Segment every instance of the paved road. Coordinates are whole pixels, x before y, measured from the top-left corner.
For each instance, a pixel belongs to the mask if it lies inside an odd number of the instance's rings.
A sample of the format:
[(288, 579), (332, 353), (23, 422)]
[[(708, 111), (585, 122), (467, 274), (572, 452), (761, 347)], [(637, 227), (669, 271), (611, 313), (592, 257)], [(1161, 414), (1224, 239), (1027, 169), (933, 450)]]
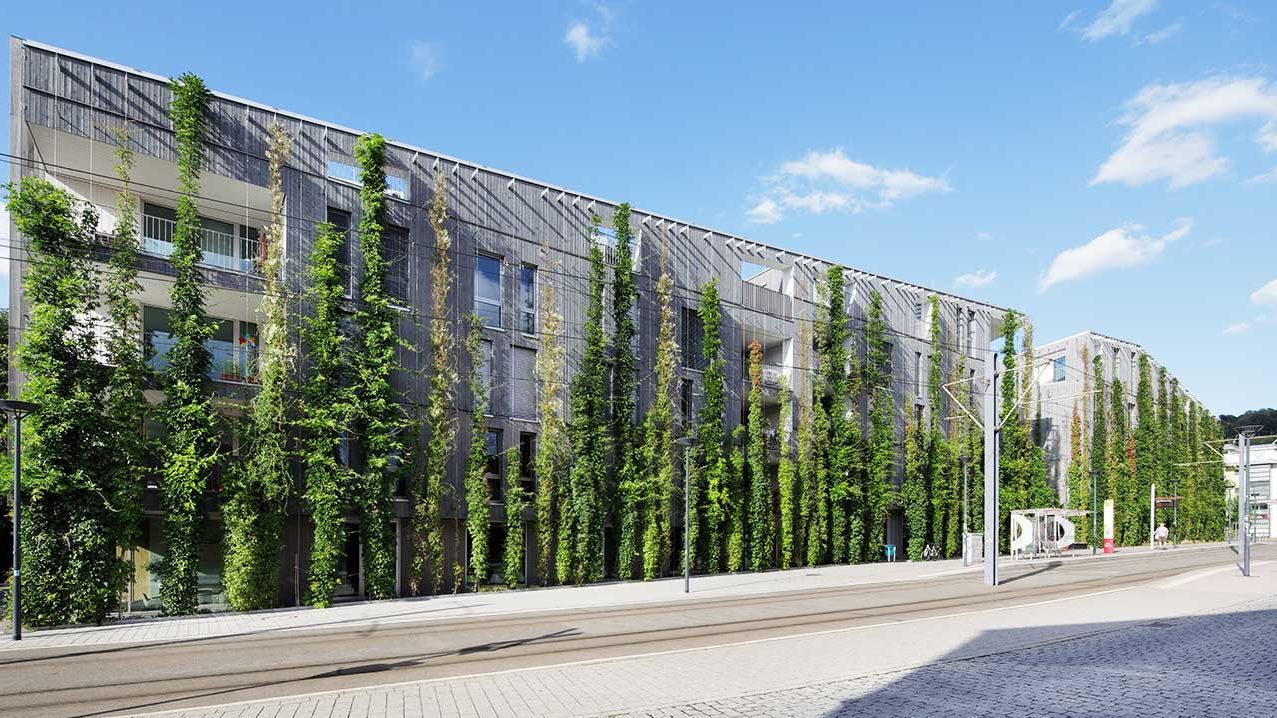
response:
[[(706, 646), (1018, 605), (1144, 583), (1200, 567), (1229, 564), (1234, 556), (1226, 549), (1130, 555), (1095, 561), (1059, 561), (1007, 567), (1000, 589), (985, 589), (978, 574), (969, 572), (914, 581), (609, 608), (273, 633), (249, 636), (201, 638), (155, 643), (29, 651), (0, 655), (0, 715), (43, 716), (107, 715), (222, 704), (237, 701), (481, 673)], [(1277, 556), (1277, 550), (1258, 548), (1255, 560)]]

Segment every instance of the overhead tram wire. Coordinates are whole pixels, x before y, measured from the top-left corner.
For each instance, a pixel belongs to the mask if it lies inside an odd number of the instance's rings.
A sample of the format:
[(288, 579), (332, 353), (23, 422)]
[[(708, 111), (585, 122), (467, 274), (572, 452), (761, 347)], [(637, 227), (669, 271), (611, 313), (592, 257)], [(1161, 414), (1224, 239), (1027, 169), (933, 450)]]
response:
[[(785, 315), (764, 310), (720, 297), (720, 305), (783, 321), (819, 321), (801, 317)], [(450, 215), (449, 220), (540, 247), (540, 242), (499, 228)], [(7, 153), (0, 152), (0, 161), (35, 168), (50, 166), (80, 174), (87, 174), (83, 169), (42, 162)], [(987, 354), (996, 350), (976, 345), (968, 346), (942, 340), (940, 346), (954, 352), (967, 354), (974, 357), (976, 353)], [(670, 292), (669, 297), (686, 302), (690, 305), (699, 303), (699, 297), (704, 294), (699, 288), (679, 284), (675, 286), (689, 294)], [(245, 209), (261, 213), (263, 220), (271, 215), (270, 211), (249, 207), (233, 201), (194, 195), (198, 199), (222, 205), (236, 210)], [(539, 266), (537, 271), (583, 282), (590, 282), (590, 276)], [(428, 249), (437, 252), (439, 248), (433, 243), (416, 240), (409, 243), (409, 248), (418, 254), (414, 258), (428, 260), (428, 256), (418, 250)], [(931, 346), (930, 338), (887, 327), (885, 333), (904, 339), (910, 339)], [(326, 221), (286, 213), (281, 216), (285, 219), (316, 226)], [(173, 195), (180, 195), (179, 190), (133, 182), (133, 187), (142, 187)], [(589, 255), (577, 253), (563, 248), (555, 248), (555, 252), (586, 262), (590, 261)], [(805, 297), (791, 296), (792, 301), (819, 310), (825, 307)], [(851, 324), (863, 328), (868, 319), (846, 315)], [(658, 278), (644, 269), (636, 273), (654, 284)], [(457, 249), (448, 249), (453, 256), (469, 258), (473, 255)], [(558, 289), (584, 296), (584, 291), (564, 285)], [(429, 210), (425, 206), (394, 200), (417, 210)], [(658, 298), (662, 294), (654, 288), (643, 293)], [(881, 281), (907, 284), (883, 276)], [(357, 229), (353, 227), (346, 230), (353, 236), (357, 236)], [(818, 260), (825, 264), (844, 267), (838, 263)], [(922, 291), (930, 291), (938, 296), (938, 292), (919, 286)], [(991, 309), (997, 309), (992, 305), (978, 303)], [(849, 267), (849, 271), (861, 272)], [(576, 326), (585, 326), (577, 321)], [(98, 173), (98, 177), (107, 177)]]

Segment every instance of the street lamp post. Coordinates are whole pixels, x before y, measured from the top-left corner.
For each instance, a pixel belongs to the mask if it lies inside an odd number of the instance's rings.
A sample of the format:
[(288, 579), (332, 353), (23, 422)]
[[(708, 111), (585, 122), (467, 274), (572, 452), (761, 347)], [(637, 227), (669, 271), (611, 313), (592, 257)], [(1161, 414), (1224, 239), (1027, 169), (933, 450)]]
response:
[(967, 545), (968, 541), (967, 536), (969, 532), (969, 517), (968, 466), (969, 458), (965, 452), (959, 455), (958, 460), (962, 468), (963, 478), (963, 513), (962, 536), (962, 547), (963, 565), (966, 566), (970, 564), (970, 559)]
[(691, 501), (690, 492), (691, 452), (692, 447), (697, 443), (695, 437), (688, 435), (676, 439), (675, 443), (683, 448), (684, 478), (684, 593), (690, 593), (690, 505)]
[(4, 399), (0, 401), (0, 409), (14, 417), (14, 455), (12, 484), (13, 498), (13, 512), (12, 521), (13, 539), (12, 600), (13, 640), (17, 641), (21, 640), (21, 542), (20, 538), (21, 520), (20, 485), (21, 463), (21, 425), (23, 417), (38, 408), (35, 404), (18, 400)]

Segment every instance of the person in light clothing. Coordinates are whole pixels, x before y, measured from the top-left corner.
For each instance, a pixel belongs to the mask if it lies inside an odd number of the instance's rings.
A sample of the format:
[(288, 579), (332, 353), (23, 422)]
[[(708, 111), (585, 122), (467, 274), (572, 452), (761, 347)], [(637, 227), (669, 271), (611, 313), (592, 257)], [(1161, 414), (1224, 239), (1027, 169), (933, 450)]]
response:
[(1154, 535), (1156, 543), (1159, 546), (1166, 548), (1169, 532), (1163, 521), (1156, 530)]

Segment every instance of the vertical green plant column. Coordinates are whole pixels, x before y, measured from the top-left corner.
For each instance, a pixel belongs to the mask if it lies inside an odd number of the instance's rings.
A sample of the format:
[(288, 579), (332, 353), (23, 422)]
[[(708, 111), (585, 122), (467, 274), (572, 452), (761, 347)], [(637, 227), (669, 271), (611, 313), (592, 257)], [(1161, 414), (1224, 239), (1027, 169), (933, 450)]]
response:
[(469, 382), (471, 401), (471, 423), (470, 442), (465, 479), (465, 492), (467, 507), (467, 530), (471, 540), (470, 561), (470, 573), (476, 590), (487, 582), (489, 574), (488, 559), (488, 539), (491, 516), (490, 508), (491, 494), (486, 477), (487, 458), (486, 443), (486, 415), (488, 404), (488, 390), (483, 374), (485, 359), (482, 352), (482, 320), (472, 315), (466, 350), (471, 359)]
[(748, 369), (750, 381), (748, 420), (749, 430), (748, 461), (750, 496), (749, 522), (750, 528), (750, 565), (752, 570), (759, 571), (771, 566), (774, 549), (773, 536), (774, 532), (772, 479), (767, 469), (766, 452), (766, 439), (767, 423), (763, 413), (762, 400), (762, 373), (763, 355), (761, 343), (755, 341), (750, 344)]
[(1137, 388), (1137, 415), (1135, 428), (1136, 466), (1135, 476), (1123, 498), (1125, 509), (1122, 517), (1124, 542), (1131, 545), (1139, 544), (1145, 540), (1149, 518), (1148, 494), (1150, 485), (1156, 483), (1161, 467), (1159, 433), (1160, 429), (1154, 401), (1152, 369), (1146, 354), (1141, 354), (1139, 361), (1139, 378)]
[(780, 393), (780, 420), (778, 430), (780, 442), (780, 452), (777, 478), (779, 513), (779, 568), (787, 569), (799, 562), (798, 552), (797, 532), (799, 521), (799, 510), (798, 481), (794, 456), (793, 431), (793, 398), (788, 379), (783, 378)]
[(630, 577), (634, 564), (633, 516), (628, 516), (634, 509), (634, 482), (640, 475), (635, 437), (635, 395), (638, 368), (635, 350), (635, 309), (638, 293), (633, 270), (631, 217), (630, 204), (624, 202), (616, 208), (613, 218), (616, 240), (616, 254), (611, 308), (614, 328), (612, 339), (613, 375), (611, 425), (610, 429), (613, 454), (613, 480), (608, 485), (606, 503), (614, 518), (613, 524), (625, 529), (617, 547), (617, 574), (622, 577)]
[(743, 571), (747, 566), (749, 556), (747, 550), (748, 532), (747, 534), (749, 504), (745, 496), (745, 485), (747, 469), (746, 449), (747, 431), (745, 426), (737, 425), (733, 430), (728, 453), (729, 471), (727, 508), (729, 525), (726, 543), (727, 571)]
[[(1083, 441), (1083, 424), (1076, 400), (1074, 404), (1070, 429), (1070, 451), (1071, 459), (1067, 475), (1069, 504), (1070, 508), (1087, 511), (1091, 511), (1090, 480), (1087, 472), (1088, 460)], [(1090, 526), (1089, 521), (1081, 520), (1076, 523), (1076, 539), (1080, 542), (1088, 540)]]
[(709, 573), (717, 572), (723, 569), (724, 539), (723, 530), (726, 524), (728, 507), (727, 484), (728, 462), (724, 452), (726, 401), (725, 363), (722, 353), (722, 320), (717, 279), (713, 279), (702, 285), (698, 313), (702, 323), (704, 337), (702, 345), (705, 368), (703, 379), (703, 401), (697, 416), (697, 460), (694, 469), (705, 492), (705, 566)]
[(928, 404), (926, 435), (926, 470), (924, 486), (926, 513), (926, 541), (935, 545), (945, 556), (949, 556), (946, 545), (949, 528), (957, 517), (949, 511), (953, 505), (953, 498), (958, 491), (955, 461), (945, 427), (946, 407), (942, 388), (943, 366), (943, 341), (940, 302), (938, 296), (931, 295), (928, 304), (930, 350), (928, 356), (927, 394)]
[(1185, 448), (1187, 466), (1183, 467), (1181, 493), (1184, 497), (1180, 509), (1180, 540), (1197, 540), (1198, 535), (1197, 526), (1199, 486), (1201, 451), (1199, 432), (1198, 404), (1190, 399), (1187, 403), (1184, 420)]
[(829, 527), (830, 515), (828, 454), (829, 448), (828, 417), (822, 397), (818, 391), (810, 399), (810, 418), (806, 425), (809, 432), (806, 436), (800, 435), (800, 442), (805, 438), (807, 471), (803, 473), (805, 490), (804, 505), (807, 509), (806, 526), (806, 564), (812, 566), (828, 563), (830, 554), (830, 542)]
[(506, 536), (503, 560), (503, 577), (507, 587), (513, 589), (518, 587), (520, 574), (524, 571), (525, 531), (524, 513), (527, 502), (526, 492), (521, 482), (519, 463), (520, 459), (518, 447), (511, 447), (505, 451), (505, 485)]
[(866, 473), (863, 491), (863, 511), (865, 531), (860, 558), (863, 562), (883, 558), (882, 546), (885, 540), (888, 498), (893, 469), (896, 464), (894, 418), (894, 402), (891, 377), (887, 371), (890, 359), (885, 338), (887, 329), (880, 292), (871, 292), (865, 330), (869, 365), (866, 384), (870, 394), (870, 432)]
[(1109, 418), (1109, 436), (1105, 474), (1108, 478), (1107, 497), (1113, 500), (1115, 505), (1114, 538), (1120, 536), (1121, 519), (1119, 512), (1123, 510), (1122, 497), (1128, 490), (1127, 483), (1134, 478), (1126, 476), (1125, 467), (1125, 454), (1129, 428), (1129, 416), (1127, 408), (1127, 394), (1124, 383), (1115, 375), (1111, 384)]
[(905, 514), (905, 552), (909, 561), (922, 560), (924, 547), (926, 543), (927, 501), (924, 484), (925, 478), (925, 440), (919, 426), (911, 419), (906, 419), (905, 440), (903, 445), (905, 472), (900, 494)]
[(395, 457), (403, 458), (404, 446), (400, 433), (407, 424), (390, 380), (396, 365), (395, 351), (400, 344), (397, 331), (399, 322), (386, 288), (387, 263), (382, 251), (382, 237), (386, 200), (386, 146), (384, 138), (378, 134), (360, 136), (353, 149), (360, 166), (360, 193), (359, 246), (363, 261), (355, 323), (358, 329), (358, 343), (352, 355), (351, 365), (356, 413), (352, 424), (361, 449), (362, 469), (359, 473), (356, 500), (360, 510), (361, 523), (362, 565), (366, 592), (373, 600), (394, 597), (396, 582), (395, 529), (391, 514), (391, 499), (398, 473)]
[(346, 238), (343, 231), (328, 222), (319, 225), (306, 269), (307, 284), (303, 299), (310, 311), (301, 322), (300, 337), (307, 371), (302, 385), (298, 420), (300, 458), (305, 475), (304, 501), (311, 513), (313, 535), (304, 601), (311, 606), (328, 607), (340, 582), (338, 567), (345, 543), (344, 514), (350, 499), (348, 488), (351, 476), (340, 460), (341, 439), (352, 411), (350, 391), (345, 387), (344, 338), (341, 329), (341, 302), (345, 292), (338, 257)]
[[(1187, 443), (1187, 414), (1183, 392), (1179, 389), (1178, 379), (1172, 379), (1170, 386), (1169, 430), (1170, 446), (1168, 465), (1168, 487), (1174, 495), (1184, 496), (1189, 485), (1188, 472), (1191, 467), (1187, 465), (1189, 458)], [(1182, 524), (1176, 527), (1178, 536), (1182, 536)]]
[[(1091, 373), (1096, 393), (1092, 403), (1091, 434), (1089, 454), (1089, 473), (1087, 477), (1088, 486), (1094, 485), (1095, 495), (1086, 509), (1102, 510), (1102, 502), (1109, 497), (1107, 490), (1109, 483), (1106, 473), (1108, 445), (1108, 422), (1109, 402), (1105, 396), (1109, 383), (1105, 379), (1103, 353), (1098, 351), (1092, 359)], [(1093, 537), (1098, 541), (1101, 537)], [(1100, 522), (1096, 521), (1097, 529)]]
[(589, 290), (584, 331), (585, 346), (580, 369), (574, 378), (570, 389), (572, 462), (565, 499), (568, 506), (562, 511), (557, 552), (557, 568), (560, 583), (597, 581), (603, 576), (604, 486), (606, 475), (607, 430), (606, 411), (606, 339), (603, 327), (603, 296), (606, 274), (602, 251), (598, 241), (598, 217), (593, 217), (589, 231), (590, 245)]
[(435, 243), (434, 261), (431, 268), (431, 316), (429, 322), (430, 342), (425, 424), (428, 437), (419, 472), (412, 483), (412, 559), (409, 581), (410, 592), (417, 595), (442, 592), (444, 568), (442, 501), (447, 478), (447, 468), (454, 449), (456, 428), (451, 410), (456, 403), (454, 388), (458, 379), (454, 356), (455, 341), (448, 317), (451, 313), (450, 300), (454, 278), (452, 268), (452, 240), (447, 225), (447, 172), (437, 172), (428, 217)]
[(116, 144), (116, 175), (122, 186), (115, 203), (116, 220), (111, 254), (102, 293), (107, 316), (106, 355), (113, 370), (108, 372), (104, 411), (113, 441), (109, 488), (104, 492), (115, 515), (112, 534), (119, 549), (135, 546), (139, 537), (143, 487), (149, 471), (144, 423), (148, 405), (144, 393), (148, 369), (143, 351), (140, 314), (136, 300), (142, 290), (136, 267), (139, 243), (138, 223), (136, 213), (137, 197), (132, 193), (131, 176), (134, 165), (131, 124), (126, 124), (112, 131)]
[(265, 292), (262, 300), (259, 349), (256, 359), (260, 380), (260, 391), (249, 401), (247, 433), (236, 468), (229, 472), (223, 514), (226, 527), (224, 579), (228, 604), (237, 611), (271, 607), (277, 604), (284, 511), (290, 488), (288, 442), (289, 422), (287, 393), (292, 374), (285, 289), (282, 280), (284, 194), (282, 187), (282, 170), (291, 150), (291, 139), (280, 124), (272, 124), (267, 152), (272, 217), (260, 236), (262, 255), (260, 259)]
[(204, 526), (203, 500), (207, 481), (219, 457), (219, 418), (213, 405), (210, 379), (211, 355), (206, 345), (215, 328), (205, 313), (205, 294), (198, 265), (201, 259), (201, 224), (195, 200), (199, 194), (203, 144), (210, 93), (200, 78), (186, 73), (171, 83), (172, 95), (170, 114), (177, 144), (179, 194), (171, 260), (175, 276), (170, 290), (172, 343), (166, 355), (168, 363), (162, 380), (165, 396), (161, 409), (168, 436), (161, 484), (167, 552), (160, 563), (162, 608), (168, 615), (185, 615), (197, 611), (197, 578), (201, 537)]
[(565, 368), (565, 349), (560, 335), (562, 323), (556, 290), (549, 280), (542, 282), (539, 300), (540, 344), (536, 359), (536, 374), (539, 391), (540, 432), (537, 438), (535, 463), (536, 481), (535, 505), (538, 560), (537, 575), (542, 585), (549, 585), (555, 578), (555, 561), (559, 524), (563, 520), (564, 478), (568, 471), (569, 445), (563, 410), (563, 399)]
[(822, 293), (823, 314), (818, 334), (821, 350), (820, 366), (822, 386), (817, 390), (827, 405), (828, 437), (829, 528), (832, 558), (835, 563), (845, 563), (850, 557), (855, 540), (851, 534), (859, 534), (863, 527), (852, 519), (856, 490), (853, 473), (859, 441), (853, 430), (858, 428), (858, 421), (848, 419), (847, 332), (843, 267), (833, 265), (827, 271)]
[[(1027, 470), (1024, 459), (1024, 448), (1030, 441), (1024, 426), (1022, 408), (1019, 403), (1020, 391), (1015, 335), (1021, 324), (1019, 313), (1008, 309), (1003, 318), (1002, 348), (1003, 374), (1001, 379), (999, 417), (1006, 417), (1001, 436), (999, 464), (1000, 476), (999, 526), (1004, 527), (1008, 525), (1010, 511), (1026, 508), (1028, 488)], [(1001, 541), (1000, 550), (1007, 550), (1009, 538), (1006, 531), (1000, 531)]]
[(29, 320), (18, 349), (19, 368), (27, 374), (21, 397), (38, 405), (24, 423), (24, 463), (21, 490), (25, 516), (20, 535), (14, 538), (22, 544), (23, 611), (26, 624), (38, 626), (77, 622), (99, 623), (117, 607), (128, 565), (117, 558), (115, 507), (108, 504), (115, 473), (101, 471), (111, 457), (110, 435), (102, 431), (103, 391), (107, 377), (95, 359), (94, 328), (87, 319), (97, 300), (98, 283), (88, 255), (94, 243), (98, 217), (90, 205), (78, 205), (69, 193), (40, 178), (25, 178), (18, 186), (7, 185), (8, 207), (20, 234), (27, 240), (32, 264), (24, 279)]
[(677, 346), (672, 298), (674, 283), (668, 267), (668, 247), (662, 246), (660, 276), (657, 283), (658, 329), (655, 368), (655, 398), (646, 418), (644, 461), (647, 473), (646, 514), (643, 535), (643, 573), (645, 580), (660, 576), (669, 564), (671, 548), (671, 518), (675, 501), (674, 483), (675, 479), (674, 404), (677, 388)]

